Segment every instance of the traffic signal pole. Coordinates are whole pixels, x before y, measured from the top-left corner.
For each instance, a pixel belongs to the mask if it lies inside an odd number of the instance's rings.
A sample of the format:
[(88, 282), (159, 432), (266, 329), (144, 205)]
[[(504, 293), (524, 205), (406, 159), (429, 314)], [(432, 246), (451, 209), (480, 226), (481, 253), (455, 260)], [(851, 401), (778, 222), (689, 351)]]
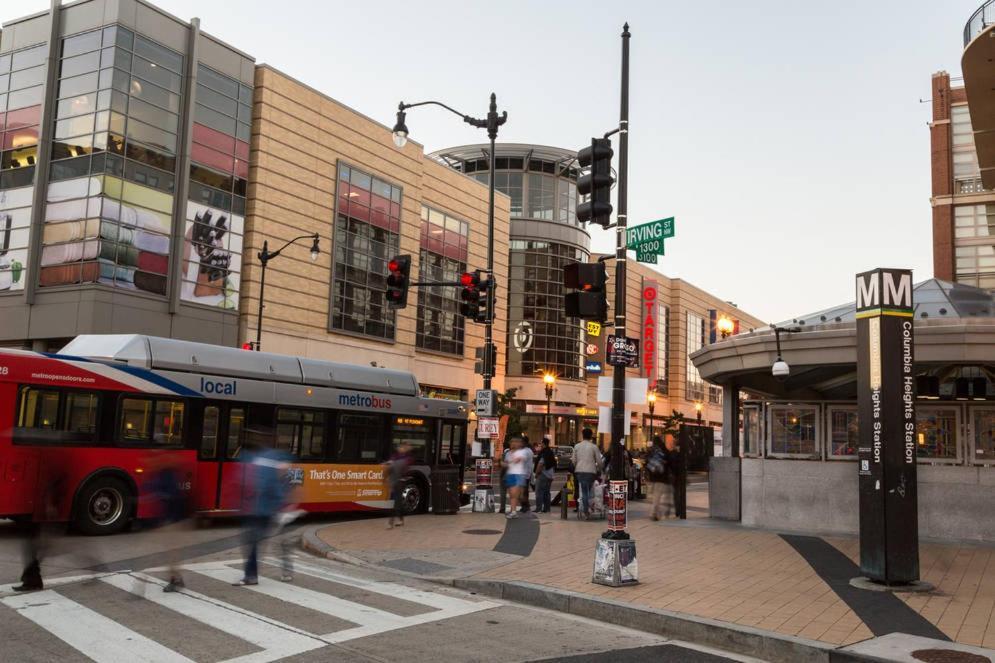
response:
[[(618, 183), (615, 270), (614, 330), (616, 338), (626, 339), (626, 276), (627, 246), (626, 239), (627, 217), (627, 182), (629, 91), (629, 25), (625, 23), (622, 36), (621, 102), (620, 106)], [(625, 480), (624, 453), (625, 422), (625, 394), (626, 366), (615, 364), (613, 370), (611, 433), (611, 457), (610, 480)], [(614, 533), (616, 538), (629, 538), (623, 531)]]

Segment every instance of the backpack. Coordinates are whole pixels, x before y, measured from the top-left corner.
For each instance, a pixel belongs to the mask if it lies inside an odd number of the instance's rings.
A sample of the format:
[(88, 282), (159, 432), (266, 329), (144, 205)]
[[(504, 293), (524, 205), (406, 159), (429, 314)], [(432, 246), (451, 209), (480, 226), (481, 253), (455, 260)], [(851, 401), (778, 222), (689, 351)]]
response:
[(654, 448), (649, 457), (647, 463), (647, 469), (651, 476), (652, 477), (661, 479), (665, 476), (666, 470), (666, 458), (663, 452), (658, 448)]

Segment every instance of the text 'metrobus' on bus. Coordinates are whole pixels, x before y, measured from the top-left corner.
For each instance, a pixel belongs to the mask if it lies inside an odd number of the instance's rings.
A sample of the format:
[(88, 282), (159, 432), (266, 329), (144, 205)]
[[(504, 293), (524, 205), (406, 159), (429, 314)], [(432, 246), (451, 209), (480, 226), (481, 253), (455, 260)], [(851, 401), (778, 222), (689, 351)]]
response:
[(407, 442), (415, 459), (403, 483), (403, 504), (409, 513), (427, 510), (430, 501), (460, 499), (466, 434), (467, 403), (423, 397), (412, 373), (140, 335), (86, 335), (75, 338), (58, 355), (0, 348), (0, 517), (70, 521), (81, 533), (106, 534), (122, 530), (132, 519), (155, 516), (146, 488), (150, 467), (164, 463), (178, 465), (194, 511), (204, 515), (236, 515), (242, 510), (245, 475), (243, 446), (251, 435), (293, 457), (290, 473), (303, 509), (314, 512), (375, 510), (392, 508), (382, 464), (397, 445)]

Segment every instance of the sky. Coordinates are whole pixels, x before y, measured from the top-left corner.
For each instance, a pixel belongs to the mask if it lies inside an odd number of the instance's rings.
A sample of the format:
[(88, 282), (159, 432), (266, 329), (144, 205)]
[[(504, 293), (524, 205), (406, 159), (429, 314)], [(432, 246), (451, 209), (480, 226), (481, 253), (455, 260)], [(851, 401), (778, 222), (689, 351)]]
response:
[[(676, 234), (656, 268), (668, 276), (684, 279), (766, 321), (780, 321), (853, 300), (855, 273), (878, 267), (912, 268), (916, 282), (932, 277), (929, 122), (930, 76), (940, 69), (959, 77), (963, 26), (982, 0), (844, 0), (820, 3), (779, 0), (694, 2), (667, 0), (604, 3), (586, 0), (507, 0), (503, 2), (288, 0), (158, 0), (154, 3), (180, 18), (200, 17), (203, 30), (390, 127), (399, 101), (440, 100), (470, 115), (484, 116), (491, 91), (510, 116), (498, 140), (578, 149), (619, 123), (620, 27), (628, 20), (631, 31), (629, 225), (676, 216)], [(411, 136), (429, 151), (486, 140), (486, 136), (436, 107), (409, 111), (407, 121)], [(0, 17), (4, 21), (49, 7), (49, 0), (4, 1)], [(615, 235), (597, 227), (591, 231), (593, 251), (611, 251)]]

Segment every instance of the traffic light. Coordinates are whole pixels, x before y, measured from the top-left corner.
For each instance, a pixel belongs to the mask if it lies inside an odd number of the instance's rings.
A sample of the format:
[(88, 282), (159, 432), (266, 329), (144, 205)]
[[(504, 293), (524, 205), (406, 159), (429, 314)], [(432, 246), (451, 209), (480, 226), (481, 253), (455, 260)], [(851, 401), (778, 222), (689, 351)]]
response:
[(411, 261), (411, 255), (400, 255), (392, 258), (388, 264), (387, 287), (385, 293), (386, 300), (389, 305), (397, 309), (406, 307), (406, 303), (409, 284), (409, 276)]
[(615, 180), (612, 175), (611, 164), (613, 153), (610, 139), (602, 138), (592, 138), (591, 145), (579, 151), (578, 162), (582, 168), (588, 168), (588, 172), (577, 179), (577, 191), (579, 195), (589, 196), (587, 200), (578, 204), (576, 212), (577, 219), (582, 222), (598, 224), (606, 228), (610, 225), (613, 208), (611, 202), (610, 192)]
[(491, 305), (493, 300), (493, 279), (482, 279), (482, 273), (479, 269), (473, 272), (462, 273), (460, 280), (463, 287), (461, 294), (462, 302), (460, 306), (460, 313), (465, 317), (469, 318), (478, 323), (486, 323), (490, 318)]
[(255, 342), (253, 341), (247, 341), (242, 344), (241, 349), (250, 351), (254, 351), (255, 349)]
[(486, 346), (482, 346), (475, 349), (475, 357), (474, 372), (479, 375), (483, 375), (488, 364), (492, 367), (496, 365), (497, 351), (497, 345), (492, 343), (490, 347), (491, 351), (489, 356), (486, 356)]
[(607, 273), (603, 262), (590, 263), (574, 262), (565, 265), (563, 269), (563, 284), (565, 289), (574, 291), (565, 294), (565, 316), (588, 320), (605, 321), (607, 317), (607, 300), (606, 295)]

